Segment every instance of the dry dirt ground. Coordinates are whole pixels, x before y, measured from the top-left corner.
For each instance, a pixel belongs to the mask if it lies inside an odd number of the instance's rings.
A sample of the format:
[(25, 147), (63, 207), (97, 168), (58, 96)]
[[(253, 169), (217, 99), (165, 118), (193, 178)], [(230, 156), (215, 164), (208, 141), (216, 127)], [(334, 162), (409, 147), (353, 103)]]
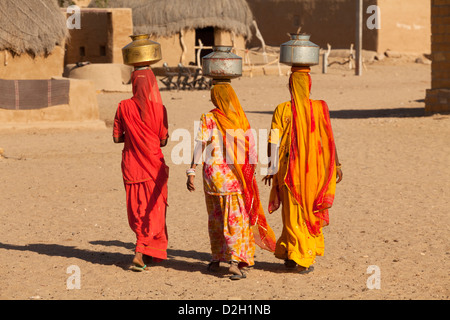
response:
[[(130, 97), (130, 93), (100, 93), (98, 97), (101, 119), (107, 123), (105, 129), (53, 128), (3, 129), (0, 133), (0, 145), (6, 157), (0, 160), (0, 299), (42, 299), (46, 300), (85, 299), (166, 299), (170, 300), (209, 299), (295, 299), (419, 299), (448, 300), (450, 293), (449, 269), (450, 135), (450, 115), (424, 116), (424, 98), (430, 83), (430, 65), (410, 63), (394, 63), (386, 61), (368, 65), (362, 77), (357, 77), (344, 66), (332, 66), (325, 76), (318, 67), (312, 70), (312, 98), (327, 100), (345, 179), (338, 185), (334, 207), (330, 212), (330, 225), (325, 228), (325, 257), (317, 257), (314, 272), (306, 275), (285, 272), (282, 262), (266, 251), (256, 249), (256, 264), (244, 281), (229, 281), (226, 263), (217, 275), (209, 274), (205, 269), (210, 257), (206, 207), (199, 177), (196, 192), (190, 194), (185, 188), (187, 164), (176, 164), (172, 153), (181, 141), (170, 141), (164, 152), (170, 171), (167, 224), (169, 235), (168, 261), (152, 266), (149, 272), (137, 273), (127, 270), (133, 256), (134, 236), (128, 225), (120, 166), (122, 146), (113, 144), (111, 124), (118, 102)], [(266, 129), (270, 127), (271, 114), (278, 103), (288, 100), (287, 76), (260, 76), (233, 80), (233, 85), (254, 129)], [(212, 108), (208, 91), (162, 91), (162, 96), (169, 113), (170, 133), (176, 139), (175, 129), (186, 129), (193, 135), (194, 122)], [(281, 217), (278, 212), (267, 217), (276, 234), (281, 233)], [(79, 271), (80, 289), (71, 289), (72, 280), (71, 265)], [(266, 208), (269, 189), (260, 184), (261, 197)], [(369, 280), (379, 275), (378, 288)]]

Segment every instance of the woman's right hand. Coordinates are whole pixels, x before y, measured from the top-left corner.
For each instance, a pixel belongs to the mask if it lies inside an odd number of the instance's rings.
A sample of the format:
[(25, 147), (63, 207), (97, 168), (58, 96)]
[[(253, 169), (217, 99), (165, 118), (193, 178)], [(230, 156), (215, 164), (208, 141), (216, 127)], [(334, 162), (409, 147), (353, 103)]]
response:
[(269, 187), (271, 184), (271, 182), (273, 178), (273, 175), (267, 175), (261, 180), (265, 182), (264, 183), (266, 186), (268, 182)]
[(189, 177), (188, 175), (186, 186), (187, 184), (187, 189), (191, 192), (195, 191), (194, 181), (195, 177), (194, 175), (190, 175)]

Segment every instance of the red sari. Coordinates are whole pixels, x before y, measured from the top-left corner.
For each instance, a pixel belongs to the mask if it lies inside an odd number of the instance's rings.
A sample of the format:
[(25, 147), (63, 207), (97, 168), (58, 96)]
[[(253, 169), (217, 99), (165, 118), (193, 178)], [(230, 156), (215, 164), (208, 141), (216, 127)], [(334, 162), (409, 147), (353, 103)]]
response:
[(160, 147), (160, 142), (168, 138), (167, 112), (162, 102), (155, 76), (151, 70), (139, 70), (132, 73), (133, 97), (120, 103), (115, 116), (113, 136), (117, 138), (124, 137), (124, 148), (122, 154), (122, 170), (126, 194), (128, 218), (130, 226), (137, 236), (136, 251), (158, 259), (166, 259), (168, 238), (166, 224), (167, 191), (168, 169), (165, 163), (163, 154)]

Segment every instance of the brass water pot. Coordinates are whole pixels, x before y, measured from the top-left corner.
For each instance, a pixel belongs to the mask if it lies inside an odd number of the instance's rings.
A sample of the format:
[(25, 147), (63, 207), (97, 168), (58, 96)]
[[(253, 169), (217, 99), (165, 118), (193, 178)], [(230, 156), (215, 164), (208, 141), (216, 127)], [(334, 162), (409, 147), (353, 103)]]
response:
[(150, 65), (159, 62), (162, 58), (161, 48), (160, 44), (154, 41), (150, 40), (148, 34), (143, 34), (137, 35), (130, 36), (133, 41), (122, 49), (124, 64), (134, 66), (136, 67)]

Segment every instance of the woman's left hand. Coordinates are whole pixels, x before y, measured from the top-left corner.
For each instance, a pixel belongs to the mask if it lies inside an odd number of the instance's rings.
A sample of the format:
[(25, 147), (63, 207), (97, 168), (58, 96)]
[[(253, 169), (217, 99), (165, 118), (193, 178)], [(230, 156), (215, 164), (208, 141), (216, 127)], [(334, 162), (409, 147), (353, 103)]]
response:
[(336, 183), (342, 182), (341, 181), (343, 177), (342, 169), (341, 168), (337, 168), (336, 171), (337, 180)]
[(187, 189), (191, 192), (195, 191), (194, 180), (195, 176), (194, 175), (190, 175), (189, 177), (188, 175), (186, 186), (187, 184)]

